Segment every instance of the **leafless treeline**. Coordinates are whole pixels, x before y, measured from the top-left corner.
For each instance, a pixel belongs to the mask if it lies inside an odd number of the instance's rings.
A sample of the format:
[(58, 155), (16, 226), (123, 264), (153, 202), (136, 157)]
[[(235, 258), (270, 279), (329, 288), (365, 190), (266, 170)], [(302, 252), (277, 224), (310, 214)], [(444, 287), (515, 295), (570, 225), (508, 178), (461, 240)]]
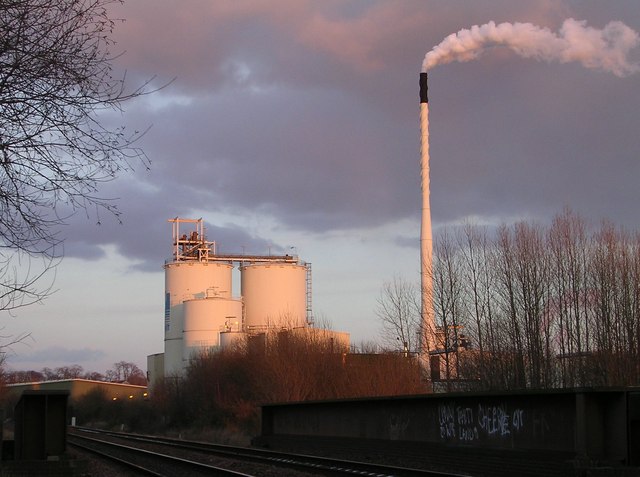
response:
[(52, 368), (44, 367), (39, 371), (33, 370), (19, 371), (7, 370), (0, 366), (0, 384), (6, 384), (29, 383), (47, 381), (77, 379), (82, 379), (111, 382), (124, 382), (136, 385), (147, 385), (146, 375), (135, 363), (124, 361), (119, 361), (103, 373), (92, 371), (85, 371), (83, 367), (77, 364)]
[[(434, 297), (438, 326), (449, 331), (440, 334), (449, 376), (477, 379), (481, 388), (500, 389), (635, 385), (640, 384), (640, 236), (604, 223), (595, 231), (589, 230), (585, 220), (567, 209), (554, 218), (550, 227), (523, 222), (499, 228), (494, 234), (479, 226), (467, 225), (457, 232), (442, 234), (434, 251)], [(460, 345), (464, 338), (470, 339), (471, 347), (463, 352)]]

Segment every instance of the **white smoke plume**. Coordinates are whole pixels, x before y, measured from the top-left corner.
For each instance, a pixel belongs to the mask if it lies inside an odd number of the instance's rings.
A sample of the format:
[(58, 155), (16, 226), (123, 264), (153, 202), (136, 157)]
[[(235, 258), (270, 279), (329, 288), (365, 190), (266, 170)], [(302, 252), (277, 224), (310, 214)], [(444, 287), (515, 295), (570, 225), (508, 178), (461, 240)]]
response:
[(621, 77), (640, 71), (640, 66), (627, 58), (629, 52), (640, 43), (639, 34), (620, 21), (611, 21), (601, 30), (587, 26), (586, 22), (573, 19), (566, 19), (557, 35), (549, 30), (529, 23), (501, 23), (497, 25), (492, 21), (486, 24), (465, 29), (450, 35), (426, 54), (422, 67), (423, 73), (437, 65), (455, 61), (462, 62), (469, 61), (478, 57), (488, 48), (494, 46), (505, 46), (521, 56), (549, 62), (580, 62), (584, 67), (604, 70)]

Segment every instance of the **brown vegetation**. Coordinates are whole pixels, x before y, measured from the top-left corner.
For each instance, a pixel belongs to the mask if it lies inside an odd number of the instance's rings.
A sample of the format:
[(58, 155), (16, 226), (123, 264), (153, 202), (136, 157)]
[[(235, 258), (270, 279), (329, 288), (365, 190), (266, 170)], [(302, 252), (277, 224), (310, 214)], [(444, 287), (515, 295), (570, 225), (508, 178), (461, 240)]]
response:
[(376, 355), (348, 354), (336, 349), (330, 341), (311, 335), (282, 332), (255, 338), (233, 349), (216, 350), (204, 353), (192, 360), (185, 378), (166, 379), (151, 395), (156, 407), (162, 410), (164, 420), (169, 427), (223, 428), (254, 433), (258, 430), (259, 405), (266, 403), (424, 393), (427, 389), (421, 381), (419, 364), (414, 358), (395, 353)]
[(215, 439), (222, 442), (238, 442), (238, 436), (245, 436), (243, 442), (259, 433), (259, 405), (266, 403), (425, 393), (427, 389), (421, 380), (420, 368), (416, 359), (403, 353), (371, 354), (348, 354), (319, 330), (315, 333), (282, 332), (257, 336), (235, 347), (222, 350), (211, 350), (194, 357), (183, 377), (166, 378), (154, 388), (148, 401), (111, 400), (98, 391), (87, 394), (71, 404), (79, 425), (89, 425), (142, 432), (165, 433), (202, 438), (216, 432)]

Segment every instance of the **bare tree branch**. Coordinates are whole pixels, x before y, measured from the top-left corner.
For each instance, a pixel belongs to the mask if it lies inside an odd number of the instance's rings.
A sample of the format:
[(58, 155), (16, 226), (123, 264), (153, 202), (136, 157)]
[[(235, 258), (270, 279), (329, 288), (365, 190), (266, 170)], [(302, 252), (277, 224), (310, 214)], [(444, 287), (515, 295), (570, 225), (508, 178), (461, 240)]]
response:
[(12, 254), (19, 253), (23, 264), (30, 257), (42, 256), (52, 268), (63, 251), (58, 230), (72, 212), (81, 209), (105, 209), (119, 218), (119, 212), (113, 202), (99, 196), (99, 186), (138, 165), (148, 167), (150, 161), (135, 143), (145, 131), (130, 131), (124, 127), (109, 128), (102, 121), (104, 112), (112, 111), (121, 112), (127, 102), (149, 92), (151, 80), (128, 92), (124, 78), (114, 77), (113, 66), (114, 59), (112, 33), (117, 21), (109, 16), (108, 8), (120, 0), (5, 0), (0, 3), (0, 262), (5, 265), (0, 271), (0, 309), (11, 309), (38, 301), (50, 293), (49, 286), (39, 290), (36, 285), (42, 278), (44, 272), (35, 272), (20, 280), (15, 269), (8, 265)]

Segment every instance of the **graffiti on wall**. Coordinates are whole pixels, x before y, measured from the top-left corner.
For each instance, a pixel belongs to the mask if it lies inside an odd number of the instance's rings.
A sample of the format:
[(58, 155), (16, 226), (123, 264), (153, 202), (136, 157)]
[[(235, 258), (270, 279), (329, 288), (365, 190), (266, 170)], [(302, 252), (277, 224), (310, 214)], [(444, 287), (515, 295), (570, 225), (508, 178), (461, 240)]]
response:
[(506, 404), (502, 403), (494, 405), (480, 404), (476, 406), (464, 406), (458, 405), (454, 402), (445, 402), (438, 405), (438, 423), (440, 440), (456, 440), (462, 442), (470, 442), (487, 439), (501, 439), (510, 438), (512, 434), (521, 432), (526, 425), (526, 419), (525, 410), (518, 408), (510, 409)]

